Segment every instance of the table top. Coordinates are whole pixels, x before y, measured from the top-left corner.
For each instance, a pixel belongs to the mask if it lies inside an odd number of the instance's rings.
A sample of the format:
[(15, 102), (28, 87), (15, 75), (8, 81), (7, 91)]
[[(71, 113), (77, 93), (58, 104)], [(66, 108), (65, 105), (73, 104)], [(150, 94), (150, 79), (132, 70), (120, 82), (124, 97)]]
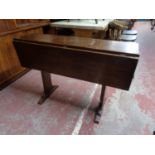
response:
[(32, 34), (34, 35), (29, 35), (21, 37), (18, 37), (14, 38), (14, 40), (19, 41), (24, 41), (33, 43), (37, 43), (47, 45), (51, 45), (63, 47), (68, 47), (73, 48), (86, 50), (93, 53), (94, 51), (94, 53), (105, 54), (103, 53), (112, 54), (122, 55), (126, 56), (137, 57), (139, 56), (139, 47), (138, 43), (134, 42), (113, 41), (109, 40), (105, 40), (88, 38), (83, 37), (65, 36), (56, 35), (42, 34)]
[(50, 24), (51, 27), (62, 28), (74, 28), (83, 29), (98, 30), (105, 30), (108, 26), (108, 24), (112, 21), (114, 20), (112, 19), (103, 19), (105, 20), (100, 19), (96, 20), (99, 22), (96, 23), (94, 19), (70, 19), (69, 21), (67, 20), (59, 21), (51, 23)]

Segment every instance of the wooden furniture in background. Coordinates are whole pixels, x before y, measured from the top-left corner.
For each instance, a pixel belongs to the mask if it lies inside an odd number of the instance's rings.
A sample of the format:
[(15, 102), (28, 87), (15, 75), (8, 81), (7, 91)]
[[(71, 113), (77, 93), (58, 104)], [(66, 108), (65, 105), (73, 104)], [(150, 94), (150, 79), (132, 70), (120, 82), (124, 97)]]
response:
[(11, 82), (12, 82), (13, 79), (17, 79), (15, 77), (23, 74), (25, 72), (25, 68), (21, 67), (16, 52), (12, 43), (12, 38), (18, 36), (18, 37), (30, 34), (38, 34), (43, 33), (42, 27), (48, 24), (48, 20), (44, 20), (26, 19), (10, 19), (4, 20), (6, 19), (1, 19), (0, 22), (0, 89), (1, 89)]
[(58, 32), (62, 29), (69, 29), (73, 30), (75, 36), (82, 37), (98, 38), (102, 39), (106, 36), (106, 32), (108, 29), (108, 24), (112, 21), (114, 20), (110, 19), (101, 20), (103, 19), (101, 19), (96, 21), (95, 19), (73, 19), (71, 20), (65, 20), (53, 22), (52, 21), (50, 25), (52, 29), (53, 28), (54, 31), (52, 31), (56, 33), (54, 34), (58, 34)]
[(46, 99), (53, 91), (56, 88), (51, 85), (50, 79), (50, 73), (60, 74), (61, 75), (79, 79), (100, 84), (102, 85), (101, 95), (99, 104), (95, 112), (95, 122), (98, 122), (98, 115), (100, 118), (103, 102), (104, 92), (106, 86), (109, 86), (123, 89), (128, 90), (130, 86), (137, 64), (139, 57), (139, 51), (137, 43), (132, 43), (114, 41), (110, 41), (98, 39), (87, 38), (77, 37), (63, 36), (51, 35), (39, 34), (37, 35), (30, 35), (22, 37), (16, 37), (13, 41), (20, 60), (22, 66), (35, 69), (41, 70), (44, 88), (44, 92), (39, 102), (39, 104), (43, 103)]

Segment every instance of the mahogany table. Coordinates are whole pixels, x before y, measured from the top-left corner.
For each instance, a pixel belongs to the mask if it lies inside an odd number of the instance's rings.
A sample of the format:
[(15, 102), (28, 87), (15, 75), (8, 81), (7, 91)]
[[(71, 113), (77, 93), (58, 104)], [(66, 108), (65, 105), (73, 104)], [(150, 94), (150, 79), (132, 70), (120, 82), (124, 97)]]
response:
[(37, 69), (41, 71), (42, 78), (43, 82), (44, 90), (43, 96), (41, 98), (38, 103), (41, 104), (47, 99), (56, 88), (58, 86), (53, 86), (51, 81), (50, 74), (51, 73), (57, 74), (69, 77), (83, 80), (95, 83), (101, 84), (102, 86), (100, 101), (95, 111), (95, 122), (99, 122), (98, 119), (101, 115), (103, 105), (103, 101), (105, 89), (106, 86), (116, 87), (121, 89), (128, 90), (132, 81), (137, 64), (139, 57), (139, 51), (138, 44), (134, 42), (130, 42), (112, 41), (97, 39), (77, 37), (63, 36), (40, 34), (35, 34), (22, 37), (18, 37), (14, 38), (13, 42), (17, 52), (21, 65), (28, 68)]

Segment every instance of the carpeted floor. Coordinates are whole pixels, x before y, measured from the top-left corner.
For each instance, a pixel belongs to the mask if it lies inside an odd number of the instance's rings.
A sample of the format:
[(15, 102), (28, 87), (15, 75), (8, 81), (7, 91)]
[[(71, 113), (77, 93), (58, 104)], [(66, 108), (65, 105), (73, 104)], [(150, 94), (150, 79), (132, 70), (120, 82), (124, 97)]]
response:
[(42, 92), (42, 88), (41, 77), (39, 71), (32, 70), (21, 78), (0, 92), (0, 134), (98, 134), (152, 134), (155, 129), (155, 78), (154, 80), (155, 72), (154, 68), (155, 66), (155, 32), (151, 32), (150, 27), (150, 23), (146, 22), (136, 22), (134, 29), (138, 29), (138, 36), (137, 41), (140, 47), (140, 60), (129, 92), (118, 89), (107, 87), (105, 98), (105, 104), (100, 124), (93, 124), (93, 113), (91, 109), (97, 105), (98, 103), (100, 92), (100, 86), (95, 84), (52, 74), (52, 79), (54, 84), (59, 85), (59, 87), (43, 105), (36, 105)]
[[(140, 51), (140, 60), (136, 70), (135, 77), (130, 88), (130, 91), (124, 91), (117, 89), (113, 91), (112, 95), (106, 97), (106, 101), (101, 121), (99, 125), (96, 125), (91, 121), (92, 115), (91, 111), (86, 118), (81, 129), (80, 134), (152, 134), (155, 129), (155, 77), (154, 79), (155, 73), (155, 33), (150, 30), (150, 22), (139, 22), (135, 24), (134, 29), (138, 30), (138, 35), (137, 42), (139, 43)], [(99, 93), (99, 89), (98, 89), (94, 98), (93, 102), (97, 102), (97, 96)]]

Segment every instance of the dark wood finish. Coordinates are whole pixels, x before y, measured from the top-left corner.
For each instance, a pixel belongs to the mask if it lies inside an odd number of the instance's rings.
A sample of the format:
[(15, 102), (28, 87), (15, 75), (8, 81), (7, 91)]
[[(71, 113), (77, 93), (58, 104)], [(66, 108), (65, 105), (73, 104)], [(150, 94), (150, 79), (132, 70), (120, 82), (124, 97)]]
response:
[(44, 90), (43, 94), (40, 99), (38, 103), (39, 104), (43, 104), (43, 103), (54, 91), (58, 86), (53, 86), (52, 83), (50, 75), (48, 72), (41, 71), (41, 73), (43, 84)]
[(105, 84), (102, 84), (101, 91), (99, 104), (95, 111), (95, 116), (94, 121), (95, 123), (99, 123), (99, 121), (101, 117), (102, 110), (104, 102), (103, 99), (104, 101), (104, 97), (106, 86)]
[(87, 81), (101, 84), (102, 88), (100, 102), (99, 106), (97, 108), (96, 113), (97, 115), (102, 108), (105, 86), (110, 86), (127, 90), (129, 89), (139, 57), (138, 48), (138, 43), (129, 43), (113, 41), (107, 41), (95, 39), (88, 38), (72, 37), (49, 35), (29, 35), (31, 36), (20, 37), (14, 39), (14, 44), (16, 49), (22, 66), (30, 68), (36, 69), (50, 73), (53, 73), (62, 75)]
[(28, 35), (23, 37), (19, 37), (20, 41), (24, 41), (34, 43), (39, 43), (47, 45), (51, 45), (56, 46), (63, 47), (65, 46), (71, 48), (75, 48), (79, 49), (88, 50), (94, 53), (98, 52), (101, 54), (105, 53), (110, 54), (117, 54), (121, 55), (122, 54), (126, 56), (135, 56), (133, 57), (139, 56), (139, 52), (138, 45), (137, 43), (129, 43), (114, 41), (105, 40), (88, 38), (82, 37), (67, 36), (49, 35), (48, 34), (44, 35), (40, 34), (35, 35), (31, 34), (33, 35)]

